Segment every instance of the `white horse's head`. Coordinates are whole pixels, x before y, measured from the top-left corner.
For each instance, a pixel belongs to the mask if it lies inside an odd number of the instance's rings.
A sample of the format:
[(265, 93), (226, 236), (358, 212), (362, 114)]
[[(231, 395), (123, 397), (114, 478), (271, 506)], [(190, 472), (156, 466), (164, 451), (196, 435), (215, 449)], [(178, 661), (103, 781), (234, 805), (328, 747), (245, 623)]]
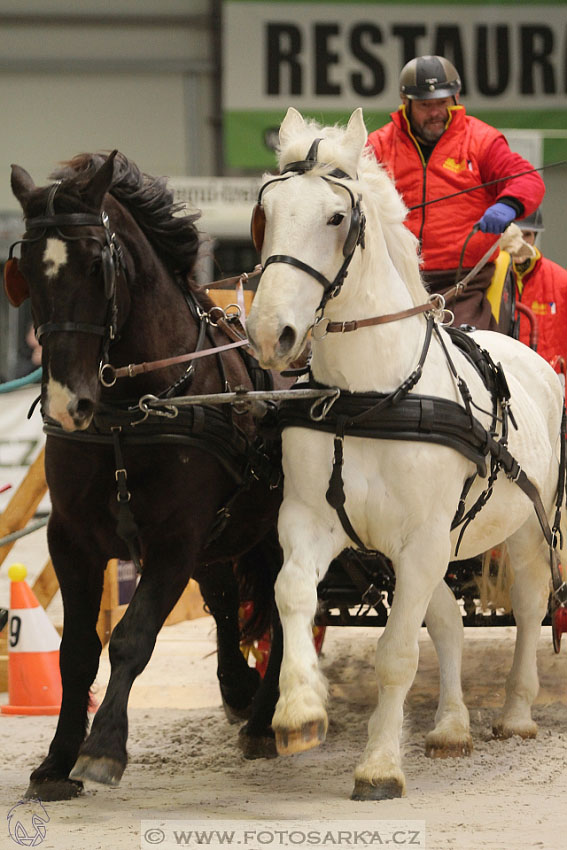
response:
[[(346, 127), (321, 127), (313, 121), (305, 121), (298, 111), (290, 107), (280, 127), (279, 163), (281, 176), (266, 175), (253, 218), (253, 234), (264, 268), (247, 324), (248, 336), (263, 366), (282, 370), (301, 354), (321, 303), (333, 294), (331, 305), (345, 304), (347, 297), (360, 297), (365, 285), (360, 276), (364, 221), (367, 217), (373, 233), (373, 246), (366, 244), (364, 265), (371, 263), (387, 264), (400, 277), (413, 277), (420, 287), (415, 240), (403, 224), (406, 210), (388, 174), (365, 150), (367, 135), (361, 108), (354, 111)], [(350, 276), (341, 290), (344, 271)]]

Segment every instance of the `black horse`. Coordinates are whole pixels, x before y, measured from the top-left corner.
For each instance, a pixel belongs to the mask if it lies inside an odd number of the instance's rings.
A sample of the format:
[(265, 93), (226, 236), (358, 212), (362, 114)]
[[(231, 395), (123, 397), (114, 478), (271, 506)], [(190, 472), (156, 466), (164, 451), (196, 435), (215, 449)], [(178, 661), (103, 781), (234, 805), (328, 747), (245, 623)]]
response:
[[(272, 615), (273, 582), (281, 557), (274, 526), (281, 498), (277, 461), (250, 415), (236, 415), (228, 405), (188, 407), (173, 419), (166, 400), (174, 394), (221, 393), (236, 387), (257, 388), (269, 378), (239, 349), (112, 382), (113, 366), (164, 359), (233, 341), (232, 325), (190, 279), (198, 248), (197, 214), (182, 214), (164, 180), (151, 178), (116, 151), (108, 156), (84, 154), (60, 168), (52, 185), (38, 189), (24, 168), (12, 166), (12, 188), (24, 211), (26, 232), (21, 243), (21, 260), (8, 260), (5, 277), (7, 295), (16, 306), (30, 295), (34, 324), (43, 349), (42, 409), (47, 435), (45, 460), (52, 507), (47, 540), (64, 602), (64, 627), (60, 652), (63, 698), (57, 729), (46, 759), (32, 772), (28, 796), (63, 800), (81, 792), (83, 778), (117, 785), (126, 766), (127, 704), (131, 684), (150, 659), (157, 633), (192, 575), (217, 623), (219, 677), (224, 706), (239, 718), (252, 709), (252, 717), (243, 731), (245, 752), (253, 756), (271, 753), (269, 722), (277, 694), (278, 648), (264, 690), (239, 650), (238, 581), (232, 563), (240, 558), (239, 573), (253, 599), (259, 633)], [(141, 578), (127, 612), (112, 634), (110, 645), (111, 676), (106, 694), (86, 737), (89, 690), (97, 672), (101, 645), (96, 632), (105, 565), (110, 557), (132, 558), (141, 564)], [(165, 406), (145, 417), (137, 401), (147, 393), (162, 399)]]

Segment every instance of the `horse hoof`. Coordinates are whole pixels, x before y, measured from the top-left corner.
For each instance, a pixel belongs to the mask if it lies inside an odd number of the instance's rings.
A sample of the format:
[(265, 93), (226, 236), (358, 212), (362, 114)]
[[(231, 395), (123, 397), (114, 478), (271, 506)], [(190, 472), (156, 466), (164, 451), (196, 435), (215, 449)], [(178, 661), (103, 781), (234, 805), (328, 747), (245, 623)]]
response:
[(533, 720), (530, 724), (526, 724), (524, 727), (512, 728), (501, 723), (494, 725), (492, 730), (493, 738), (503, 740), (508, 739), (516, 735), (523, 739), (535, 739), (537, 736), (537, 724)]
[(117, 787), (124, 772), (125, 765), (116, 760), (109, 757), (103, 757), (97, 758), (87, 755), (80, 755), (77, 760), (70, 774), (71, 779), (89, 780), (103, 784)]
[(426, 740), (425, 753), (427, 757), (435, 759), (456, 758), (468, 756), (472, 755), (473, 747), (472, 738), (459, 741), (442, 743), (428, 743)]
[(268, 735), (264, 735), (256, 737), (248, 735), (241, 730), (238, 737), (238, 745), (244, 757), (249, 760), (262, 759), (269, 759), (276, 758), (278, 755), (274, 738)]
[(404, 793), (404, 789), (401, 783), (395, 779), (384, 780), (375, 785), (363, 780), (356, 780), (354, 788), (350, 799), (354, 801), (377, 801), (402, 797)]
[(230, 724), (234, 724), (241, 723), (249, 719), (251, 714), (251, 707), (250, 705), (240, 709), (239, 708), (235, 708), (229, 705), (223, 697), (222, 704), (226, 718)]
[(321, 720), (317, 721), (312, 721), (304, 724), (297, 730), (275, 729), (276, 748), (279, 755), (289, 755), (309, 750), (323, 743), (326, 737), (326, 725), (324, 721)]
[(24, 799), (39, 799), (43, 802), (63, 801), (75, 798), (81, 795), (83, 791), (83, 782), (69, 779), (45, 779), (43, 780), (31, 780), (29, 785), (24, 795)]

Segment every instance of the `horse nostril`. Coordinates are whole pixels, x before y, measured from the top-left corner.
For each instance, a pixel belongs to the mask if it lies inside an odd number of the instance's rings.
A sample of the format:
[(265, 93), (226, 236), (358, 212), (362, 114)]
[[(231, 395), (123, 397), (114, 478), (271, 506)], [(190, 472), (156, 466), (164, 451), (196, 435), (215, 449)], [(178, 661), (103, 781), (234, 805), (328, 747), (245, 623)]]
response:
[(94, 410), (94, 403), (88, 399), (82, 398), (84, 399), (79, 399), (68, 405), (68, 412), (76, 422), (83, 422), (91, 416)]
[(295, 343), (296, 339), (296, 332), (291, 326), (285, 326), (278, 340), (278, 348), (280, 353), (284, 354), (290, 351)]

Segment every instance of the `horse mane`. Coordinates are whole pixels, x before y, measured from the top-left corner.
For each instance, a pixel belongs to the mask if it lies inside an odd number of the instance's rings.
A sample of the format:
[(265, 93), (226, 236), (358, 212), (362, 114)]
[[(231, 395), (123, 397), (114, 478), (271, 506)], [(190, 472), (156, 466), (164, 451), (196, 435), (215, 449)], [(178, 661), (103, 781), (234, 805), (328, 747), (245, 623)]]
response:
[[(380, 228), (383, 234), (391, 261), (406, 286), (414, 304), (423, 304), (428, 295), (421, 278), (417, 239), (404, 224), (407, 213), (405, 205), (385, 167), (377, 161), (371, 150), (367, 146), (359, 157), (344, 145), (345, 128), (337, 125), (323, 127), (314, 120), (307, 119), (301, 128), (278, 149), (278, 161), (280, 170), (291, 162), (304, 160), (314, 138), (321, 138), (317, 158), (322, 162), (306, 174), (316, 176), (325, 175), (337, 167), (354, 178), (343, 181), (355, 195), (361, 194), (363, 208), (367, 221), (366, 229), (369, 234)], [(371, 248), (367, 237), (367, 251)], [(368, 262), (372, 261), (368, 252)]]
[[(115, 156), (113, 181), (109, 193), (129, 211), (159, 256), (173, 273), (189, 274), (192, 270), (197, 256), (199, 244), (199, 234), (194, 222), (200, 217), (200, 212), (186, 213), (184, 203), (174, 203), (172, 190), (168, 187), (166, 177), (153, 177), (140, 171), (137, 165), (120, 152)], [(51, 179), (59, 180), (80, 191), (107, 159), (107, 155), (100, 153), (82, 153), (63, 163), (50, 175)]]

